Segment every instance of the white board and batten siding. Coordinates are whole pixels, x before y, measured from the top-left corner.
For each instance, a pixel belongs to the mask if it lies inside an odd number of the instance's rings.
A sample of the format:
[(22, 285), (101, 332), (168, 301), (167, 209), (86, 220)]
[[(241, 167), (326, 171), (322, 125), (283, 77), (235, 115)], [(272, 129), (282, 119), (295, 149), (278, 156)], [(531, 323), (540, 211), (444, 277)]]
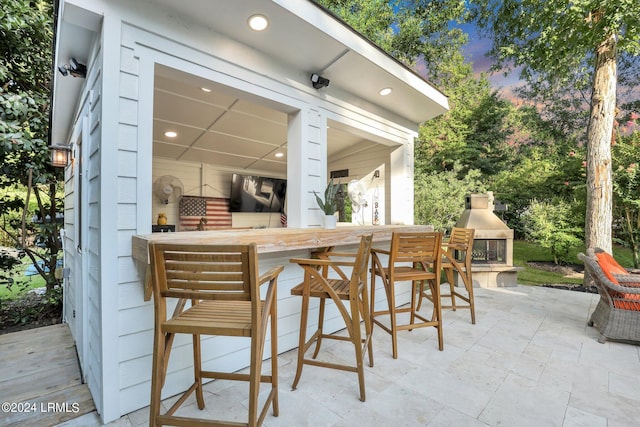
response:
[[(91, 50), (89, 72), (85, 80), (85, 87), (82, 95), (70, 140), (72, 147), (73, 159), (65, 171), (65, 202), (64, 251), (65, 266), (69, 273), (64, 282), (65, 294), (65, 319), (69, 324), (76, 343), (84, 381), (89, 385), (96, 407), (100, 407), (102, 403), (103, 374), (101, 369), (103, 348), (101, 280), (100, 234), (100, 200), (101, 192), (100, 165), (102, 110), (102, 63), (101, 44), (97, 41)], [(82, 209), (82, 222), (78, 221)]]

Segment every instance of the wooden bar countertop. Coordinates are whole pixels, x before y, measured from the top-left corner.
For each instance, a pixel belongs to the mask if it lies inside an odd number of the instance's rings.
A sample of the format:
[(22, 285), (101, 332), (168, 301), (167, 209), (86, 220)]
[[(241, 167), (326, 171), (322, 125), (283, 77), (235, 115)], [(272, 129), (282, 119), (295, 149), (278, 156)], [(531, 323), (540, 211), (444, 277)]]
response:
[(337, 229), (311, 228), (227, 229), (223, 230), (198, 231), (155, 233), (132, 236), (133, 259), (148, 264), (148, 242), (155, 241), (182, 243), (223, 244), (246, 244), (256, 242), (259, 253), (268, 253), (302, 249), (312, 249), (321, 247), (357, 244), (363, 234), (374, 233), (374, 243), (386, 241), (390, 241), (393, 232), (424, 232), (433, 231), (433, 227), (429, 225), (389, 225), (367, 226), (338, 225)]

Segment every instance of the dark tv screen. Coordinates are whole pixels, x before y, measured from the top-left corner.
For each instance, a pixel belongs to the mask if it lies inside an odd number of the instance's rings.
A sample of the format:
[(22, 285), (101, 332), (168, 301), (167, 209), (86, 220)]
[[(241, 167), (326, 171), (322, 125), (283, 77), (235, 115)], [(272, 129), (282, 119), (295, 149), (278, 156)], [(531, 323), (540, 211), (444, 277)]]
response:
[(286, 192), (286, 180), (275, 178), (250, 175), (233, 174), (232, 176), (229, 206), (231, 212), (283, 212)]

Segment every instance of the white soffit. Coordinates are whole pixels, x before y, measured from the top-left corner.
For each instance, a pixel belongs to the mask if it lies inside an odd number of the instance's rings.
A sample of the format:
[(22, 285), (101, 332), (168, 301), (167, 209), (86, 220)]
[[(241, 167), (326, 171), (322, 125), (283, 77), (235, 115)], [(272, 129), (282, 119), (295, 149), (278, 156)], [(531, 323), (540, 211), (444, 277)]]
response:
[[(328, 90), (335, 87), (417, 124), (448, 111), (448, 98), (422, 78), (387, 54), (346, 25), (309, 0), (246, 0), (238, 1), (216, 0), (189, 0), (185, 2), (176, 2), (172, 0), (151, 0), (156, 3), (199, 24), (247, 45), (297, 69), (305, 71), (309, 74), (318, 73), (332, 81)], [(266, 30), (259, 32), (251, 31), (247, 24), (248, 17), (255, 14), (262, 14), (268, 18), (269, 24)], [(378, 93), (384, 87), (394, 88), (391, 95), (382, 98)]]

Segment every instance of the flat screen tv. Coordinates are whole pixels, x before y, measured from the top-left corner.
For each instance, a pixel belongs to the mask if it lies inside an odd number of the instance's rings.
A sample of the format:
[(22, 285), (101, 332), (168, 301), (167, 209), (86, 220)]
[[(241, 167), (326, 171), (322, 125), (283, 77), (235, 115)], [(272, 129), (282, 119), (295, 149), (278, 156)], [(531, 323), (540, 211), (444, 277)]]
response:
[(232, 176), (229, 206), (230, 212), (283, 212), (285, 199), (287, 181), (283, 179), (250, 175), (233, 174)]

